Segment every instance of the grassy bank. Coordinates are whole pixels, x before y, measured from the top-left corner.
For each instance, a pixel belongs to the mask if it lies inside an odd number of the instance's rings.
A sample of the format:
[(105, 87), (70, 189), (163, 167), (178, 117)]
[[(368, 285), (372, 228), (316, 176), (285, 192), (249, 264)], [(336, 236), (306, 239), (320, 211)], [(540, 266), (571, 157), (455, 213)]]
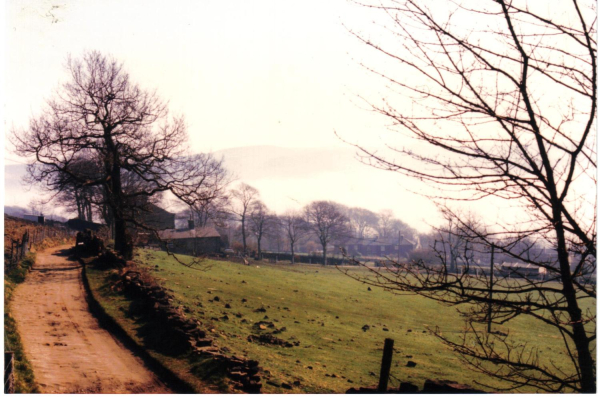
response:
[[(176, 303), (192, 316), (204, 320), (206, 328), (222, 347), (228, 347), (233, 354), (259, 360), (270, 375), (271, 383), (265, 385), (264, 392), (290, 392), (279, 387), (280, 383), (296, 384), (291, 392), (304, 393), (344, 392), (351, 387), (377, 384), (384, 338), (395, 339), (391, 385), (397, 385), (399, 380), (412, 382), (421, 387), (427, 378), (448, 379), (478, 387), (477, 381), (489, 385), (494, 389), (506, 386), (493, 379), (467, 369), (455, 354), (426, 330), (438, 326), (446, 337), (458, 336), (463, 331), (464, 321), (454, 309), (417, 296), (397, 296), (376, 288), (371, 289), (349, 278), (332, 267), (266, 265), (250, 266), (218, 261), (206, 261), (212, 268), (206, 273), (181, 266), (161, 252), (140, 251), (135, 259), (144, 264), (161, 284), (173, 291)], [(564, 345), (555, 330), (524, 316), (494, 329), (509, 333), (516, 341), (538, 347), (545, 360), (552, 360), (555, 364), (567, 363)], [(300, 342), (299, 346), (290, 348), (249, 342), (247, 336), (283, 329), (276, 337), (286, 340)], [(263, 330), (257, 325), (259, 321), (272, 322), (273, 326)], [(408, 361), (416, 362), (416, 367), (406, 367)]]
[[(205, 264), (212, 268), (205, 272), (184, 267), (161, 251), (139, 251), (135, 258), (160, 284), (171, 291), (175, 299), (173, 303), (190, 316), (202, 321), (202, 328), (222, 347), (226, 347), (230, 354), (258, 360), (265, 371), (263, 377), (263, 393), (341, 393), (352, 387), (377, 384), (384, 338), (393, 338), (395, 343), (390, 385), (397, 386), (400, 380), (411, 382), (421, 387), (426, 379), (448, 379), (486, 390), (492, 391), (508, 386), (497, 380), (468, 369), (451, 350), (430, 333), (428, 329), (439, 327), (445, 337), (458, 337), (464, 331), (464, 321), (453, 308), (416, 296), (396, 295), (358, 283), (332, 267), (275, 265), (264, 264), (249, 266), (227, 262), (207, 260)], [(110, 278), (110, 272), (88, 268), (88, 278), (102, 305), (136, 341), (149, 348), (153, 343), (153, 323), (136, 316), (135, 304), (110, 289), (115, 280)], [(519, 317), (503, 326), (494, 326), (495, 330), (507, 333), (518, 343), (536, 347), (545, 362), (551, 361), (560, 366), (568, 361), (562, 340), (554, 329), (525, 317)], [(214, 390), (227, 388), (216, 372), (211, 373), (210, 365), (185, 356), (174, 357), (152, 348), (148, 352), (200, 392), (211, 381)], [(264, 345), (247, 338), (272, 332), (278, 339), (299, 343), (294, 346)], [(410, 360), (417, 366), (406, 366)], [(483, 388), (478, 382), (492, 387)]]
[(17, 330), (16, 323), (10, 313), (10, 304), (14, 290), (17, 286), (25, 280), (28, 270), (35, 262), (35, 253), (29, 253), (18, 265), (5, 272), (4, 285), (4, 341), (5, 351), (13, 351), (15, 364), (15, 393), (35, 393), (39, 392), (34, 376), (31, 365), (25, 356), (21, 340)]

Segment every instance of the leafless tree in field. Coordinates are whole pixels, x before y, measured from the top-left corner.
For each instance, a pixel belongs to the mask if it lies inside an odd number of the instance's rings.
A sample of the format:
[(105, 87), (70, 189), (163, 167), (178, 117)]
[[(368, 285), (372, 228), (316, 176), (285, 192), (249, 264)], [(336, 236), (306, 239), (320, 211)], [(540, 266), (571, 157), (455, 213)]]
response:
[[(15, 131), (12, 136), (18, 155), (36, 159), (28, 168), (32, 179), (52, 190), (61, 191), (59, 174), (82, 187), (101, 187), (105, 196), (105, 205), (114, 220), (115, 249), (124, 255), (129, 252), (127, 224), (139, 225), (139, 221), (132, 217), (127, 203), (144, 203), (156, 194), (168, 191), (190, 206), (210, 201), (223, 190), (226, 176), (221, 163), (209, 155), (188, 153), (186, 128), (183, 118), (170, 116), (165, 102), (161, 101), (155, 92), (144, 90), (132, 81), (120, 62), (96, 52), (88, 52), (80, 59), (68, 59), (67, 68), (71, 79), (63, 84), (38, 117), (32, 119), (27, 130)], [(80, 173), (77, 165), (80, 159), (90, 159), (99, 164), (98, 175), (92, 176)], [(123, 179), (125, 175), (135, 183), (126, 190)]]
[(248, 222), (249, 217), (252, 206), (259, 199), (259, 193), (257, 189), (245, 183), (241, 183), (238, 188), (231, 191), (231, 213), (235, 215), (237, 219), (241, 224), (241, 229), (243, 249), (245, 255), (247, 251), (247, 244)]
[(287, 237), (290, 246), (291, 256), (291, 264), (295, 263), (294, 257), (295, 253), (295, 248), (299, 241), (307, 235), (309, 231), (309, 225), (301, 214), (293, 211), (289, 211), (280, 217), (280, 221)]
[(276, 218), (275, 214), (271, 212), (263, 202), (257, 199), (252, 205), (249, 216), (250, 216), (250, 230), (256, 238), (257, 242), (257, 254), (259, 258), (262, 258), (262, 252), (261, 243), (264, 237), (271, 234), (275, 231)]
[[(382, 103), (372, 103), (373, 110), (388, 118), (392, 130), (403, 136), (403, 144), (389, 144), (390, 157), (363, 146), (356, 146), (369, 164), (409, 176), (440, 189), (430, 196), (435, 200), (507, 200), (511, 208), (524, 210), (516, 217), (502, 217), (492, 225), (474, 228), (458, 216), (453, 235), (476, 242), (494, 252), (542, 268), (550, 282), (522, 276), (517, 283), (451, 272), (444, 266), (434, 266), (419, 262), (407, 265), (395, 264), (386, 272), (379, 271), (367, 281), (394, 291), (415, 293), (450, 304), (473, 304), (472, 324), (461, 342), (442, 338), (476, 369), (509, 382), (509, 388), (532, 387), (542, 391), (596, 392), (595, 356), (596, 296), (596, 234), (595, 195), (589, 193), (596, 185), (596, 132), (595, 128), (597, 93), (596, 34), (596, 1), (465, 0), (447, 1), (385, 0), (364, 6), (386, 18), (385, 30), (390, 36), (351, 32), (377, 55), (390, 61), (381, 67), (365, 66), (386, 81), (391, 92)], [(563, 340), (569, 361), (560, 365), (545, 361), (535, 348), (520, 348), (507, 339), (476, 327), (490, 308), (495, 309), (490, 316), (501, 323), (520, 315), (552, 326)], [(553, 249), (553, 258), (525, 256), (529, 242), (542, 242)]]
[(327, 246), (335, 242), (340, 239), (349, 237), (351, 233), (348, 219), (344, 214), (343, 209), (335, 203), (330, 201), (314, 201), (306, 206), (304, 210), (305, 214), (305, 218), (309, 226), (309, 228), (319, 240), (322, 247), (323, 257), (323, 265), (327, 265)]

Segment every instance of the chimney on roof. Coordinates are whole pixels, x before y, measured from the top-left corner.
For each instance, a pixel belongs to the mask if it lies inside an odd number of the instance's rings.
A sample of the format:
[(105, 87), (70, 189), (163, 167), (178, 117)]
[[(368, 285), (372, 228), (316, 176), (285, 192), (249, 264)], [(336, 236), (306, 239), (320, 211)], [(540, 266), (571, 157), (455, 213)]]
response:
[(44, 225), (45, 223), (45, 218), (43, 214), (38, 216), (38, 223)]
[(195, 227), (194, 221), (195, 220), (192, 219), (188, 220), (188, 229), (192, 230), (196, 228)]
[(399, 238), (399, 244), (403, 244), (402, 243), (404, 239), (404, 235), (402, 235), (400, 231), (398, 232)]

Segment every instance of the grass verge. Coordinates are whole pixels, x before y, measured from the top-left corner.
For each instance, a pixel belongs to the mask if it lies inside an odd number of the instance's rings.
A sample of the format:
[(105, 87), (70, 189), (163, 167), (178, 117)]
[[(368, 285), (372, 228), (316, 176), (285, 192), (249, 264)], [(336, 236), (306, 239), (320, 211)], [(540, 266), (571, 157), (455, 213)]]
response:
[(10, 304), (15, 288), (24, 281), (28, 271), (35, 263), (35, 253), (29, 253), (18, 265), (5, 272), (4, 287), (4, 339), (5, 351), (10, 351), (14, 352), (15, 369), (15, 393), (38, 393), (39, 391), (30, 362), (26, 358), (16, 324), (10, 313)]

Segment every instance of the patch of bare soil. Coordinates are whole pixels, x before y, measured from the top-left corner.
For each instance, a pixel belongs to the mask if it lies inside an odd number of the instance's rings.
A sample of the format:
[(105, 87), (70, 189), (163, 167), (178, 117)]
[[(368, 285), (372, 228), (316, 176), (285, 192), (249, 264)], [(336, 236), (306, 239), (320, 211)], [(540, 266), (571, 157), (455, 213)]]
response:
[(11, 306), (11, 312), (16, 321), (26, 354), (32, 365), (36, 379), (42, 393), (171, 393), (143, 363), (106, 331), (90, 313), (85, 297), (80, 264), (68, 260), (65, 253), (69, 246), (53, 248), (37, 253), (36, 264), (23, 283), (16, 289)]

